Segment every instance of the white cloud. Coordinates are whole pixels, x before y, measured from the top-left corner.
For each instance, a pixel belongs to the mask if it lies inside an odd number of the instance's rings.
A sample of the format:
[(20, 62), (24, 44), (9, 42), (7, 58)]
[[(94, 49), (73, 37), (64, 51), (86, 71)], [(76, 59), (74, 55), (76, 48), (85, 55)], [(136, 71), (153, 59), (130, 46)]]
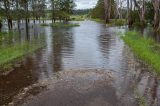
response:
[(92, 8), (96, 5), (98, 0), (75, 0), (76, 5), (76, 9), (85, 9)]

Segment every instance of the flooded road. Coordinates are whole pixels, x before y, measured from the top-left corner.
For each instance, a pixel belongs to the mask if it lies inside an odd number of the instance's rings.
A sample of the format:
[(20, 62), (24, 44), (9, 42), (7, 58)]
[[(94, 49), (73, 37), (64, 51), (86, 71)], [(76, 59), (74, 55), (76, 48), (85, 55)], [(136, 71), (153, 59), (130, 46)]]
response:
[(45, 27), (36, 26), (33, 28), (34, 32), (34, 36), (38, 36), (40, 32), (44, 34), (46, 43), (45, 47), (37, 51), (33, 54), (27, 57), (20, 62), (19, 61), (20, 66), (15, 68), (11, 73), (6, 76), (0, 76), (0, 105), (14, 105), (37, 106), (45, 106), (46, 103), (49, 106), (117, 106), (137, 106), (142, 104), (146, 104), (149, 106), (156, 106), (160, 105), (160, 83), (159, 78), (149, 72), (151, 69), (135, 57), (132, 52), (125, 44), (120, 38), (117, 33), (120, 32), (125, 32), (125, 27), (118, 28), (116, 27), (107, 27), (103, 24), (98, 23), (91, 21), (83, 21), (79, 23), (81, 27), (55, 29), (49, 26)]

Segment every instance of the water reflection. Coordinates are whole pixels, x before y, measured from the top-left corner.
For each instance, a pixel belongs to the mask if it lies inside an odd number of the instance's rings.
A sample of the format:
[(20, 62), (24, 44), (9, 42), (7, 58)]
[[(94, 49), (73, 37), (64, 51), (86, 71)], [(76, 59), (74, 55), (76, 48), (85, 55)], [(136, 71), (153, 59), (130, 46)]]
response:
[(53, 68), (54, 66), (54, 71), (56, 72), (62, 70), (63, 70), (63, 58), (69, 58), (71, 57), (73, 53), (72, 54), (74, 47), (74, 43), (73, 39), (74, 39), (73, 37), (72, 28), (70, 29), (71, 28), (67, 29), (69, 28), (65, 29), (54, 29), (52, 33), (53, 33), (53, 52), (54, 64)]
[[(29, 38), (28, 40), (37, 39), (44, 35), (45, 43), (45, 47), (39, 50), (35, 53), (25, 58), (20, 64), (22, 64), (21, 66), (14, 69), (14, 71), (4, 78), (4, 76), (0, 77), (0, 99), (0, 105), (5, 103), (10, 102), (14, 95), (15, 95), (22, 89), (34, 83), (40, 82), (43, 80), (52, 78), (56, 72), (63, 70), (93, 69), (104, 69), (113, 72), (115, 76), (115, 83), (116, 95), (124, 101), (129, 106), (133, 105), (135, 101), (134, 99), (134, 88), (135, 86), (139, 89), (146, 89), (148, 85), (147, 84), (158, 85), (153, 87), (153, 90), (156, 91), (156, 94), (159, 94), (158, 87), (159, 89), (159, 84), (156, 83), (159, 81), (152, 76), (151, 80), (147, 80), (147, 81), (143, 79), (144, 70), (149, 71), (147, 66), (138, 61), (131, 51), (117, 35), (116, 33), (120, 31), (120, 32), (124, 33), (126, 28), (122, 28), (112, 27), (106, 28), (106, 26), (92, 21), (79, 22), (81, 27), (69, 28), (61, 28), (55, 29), (51, 27), (42, 27), (39, 25), (29, 25)], [(9, 42), (9, 44), (13, 44), (16, 42), (22, 42), (26, 41), (26, 36), (25, 29), (20, 31), (20, 34), (16, 37), (11, 38), (11, 40), (1, 42), (1, 46)], [(145, 88), (143, 88), (139, 85), (143, 82), (147, 83)], [(154, 100), (159, 97), (153, 93), (154, 96), (152, 96)], [(22, 30), (25, 26), (21, 25)], [(149, 82), (153, 82), (152, 84)]]

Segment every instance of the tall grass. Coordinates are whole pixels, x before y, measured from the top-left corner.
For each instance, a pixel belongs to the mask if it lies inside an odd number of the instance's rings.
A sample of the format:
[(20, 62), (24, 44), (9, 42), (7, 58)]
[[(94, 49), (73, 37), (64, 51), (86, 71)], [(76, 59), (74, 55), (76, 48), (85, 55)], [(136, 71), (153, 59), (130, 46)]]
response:
[(158, 45), (153, 39), (149, 38), (143, 38), (142, 35), (138, 34), (140, 33), (134, 32), (128, 32), (125, 34), (126, 35), (122, 37), (123, 39), (126, 43), (127, 44), (129, 45), (139, 58), (143, 60), (148, 64), (150, 65), (154, 68), (156, 73), (160, 74), (160, 46), (156, 46)]

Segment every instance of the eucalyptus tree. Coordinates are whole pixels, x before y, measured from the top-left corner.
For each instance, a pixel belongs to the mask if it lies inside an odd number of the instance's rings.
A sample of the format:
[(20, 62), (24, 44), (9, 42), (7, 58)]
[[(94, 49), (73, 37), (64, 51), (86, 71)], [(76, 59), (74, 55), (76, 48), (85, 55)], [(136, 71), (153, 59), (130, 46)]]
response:
[(105, 19), (106, 23), (109, 23), (109, 19), (114, 18), (115, 18), (118, 11), (117, 10), (117, 2), (114, 0), (104, 0), (105, 16)]
[(29, 6), (30, 0), (21, 0), (19, 1), (21, 8), (22, 8), (24, 12), (24, 16), (26, 24), (26, 29), (28, 27), (29, 17), (30, 16), (29, 13)]
[(60, 0), (53, 0), (49, 1), (51, 2), (51, 12), (52, 24), (54, 20), (54, 24), (55, 23), (58, 16), (58, 13), (60, 9)]
[(55, 22), (57, 18), (61, 21), (62, 20), (68, 21), (70, 16), (73, 12), (73, 10), (75, 6), (74, 0), (51, 0), (51, 9), (52, 13), (51, 11), (52, 15), (52, 23), (54, 21)]
[(17, 18), (17, 22), (18, 30), (20, 27), (20, 23), (19, 10), (19, 2), (20, 1), (16, 0), (16, 12)]
[(154, 9), (154, 28), (156, 32), (160, 32), (160, 0), (152, 0), (153, 5)]
[(2, 20), (0, 18), (0, 33), (2, 29)]
[(145, 20), (146, 8), (146, 1), (144, 0), (133, 0), (134, 2), (134, 4), (138, 10), (138, 12), (140, 20), (141, 27), (143, 28), (145, 24)]
[(94, 9), (92, 9), (91, 13), (90, 13), (92, 18), (96, 18), (104, 20), (105, 19), (105, 15), (104, 12), (105, 14), (104, 1), (102, 0), (98, 0), (97, 4)]
[(109, 21), (111, 14), (111, 0), (104, 0), (105, 13), (105, 19), (106, 23), (109, 23)]
[(14, 0), (2, 0), (0, 1), (1, 3), (1, 9), (3, 9), (4, 13), (5, 14), (3, 14), (6, 19), (7, 19), (8, 23), (8, 28), (11, 29), (12, 29), (13, 23), (12, 25), (13, 16), (12, 18), (13, 14), (13, 4)]
[(134, 17), (132, 13), (133, 11), (132, 12), (133, 6), (133, 0), (127, 0), (127, 15), (128, 27), (131, 28), (133, 24), (133, 17)]
[(39, 18), (39, 22), (41, 17), (43, 18), (43, 23), (44, 21), (45, 15), (45, 11), (46, 5), (45, 4), (45, 0), (32, 0), (31, 4), (32, 2), (31, 6), (31, 10), (30, 10), (32, 14), (33, 20), (34, 18), (34, 22), (35, 24), (35, 19), (38, 20)]
[(2, 6), (1, 1), (3, 0), (0, 0), (0, 33), (2, 29), (2, 7), (1, 9)]

